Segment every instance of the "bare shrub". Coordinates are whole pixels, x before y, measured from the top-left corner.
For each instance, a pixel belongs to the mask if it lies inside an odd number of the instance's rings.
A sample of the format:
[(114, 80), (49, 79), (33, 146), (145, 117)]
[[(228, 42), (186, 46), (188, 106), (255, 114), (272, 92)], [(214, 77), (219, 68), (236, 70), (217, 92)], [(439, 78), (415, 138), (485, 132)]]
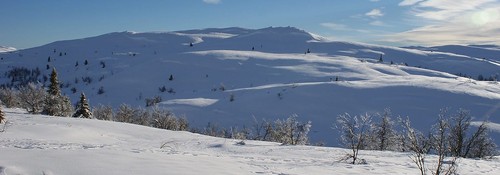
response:
[(347, 113), (337, 117), (337, 122), (336, 127), (341, 133), (341, 143), (347, 148), (351, 149), (352, 153), (348, 154), (343, 160), (347, 160), (352, 159), (351, 164), (362, 163), (366, 163), (362, 160), (359, 160), (358, 156), (360, 150), (364, 149), (367, 139), (372, 119), (372, 117), (368, 114), (357, 116), (352, 116)]
[(21, 104), (19, 97), (18, 98), (19, 93), (18, 91), (8, 88), (0, 88), (0, 100), (5, 107), (9, 108), (22, 107)]
[(114, 117), (113, 108), (110, 106), (105, 106), (101, 104), (98, 106), (93, 108), (93, 112), (92, 110), (93, 115), (96, 119), (103, 120), (108, 120), (112, 121)]
[(115, 121), (119, 122), (132, 123), (133, 123), (133, 120), (136, 109), (134, 109), (130, 106), (126, 104), (121, 104), (123, 105), (120, 105), (117, 112), (116, 113), (115, 117)]
[(47, 92), (39, 85), (37, 85), (33, 83), (28, 83), (28, 85), (20, 88), (19, 99), (20, 97), (22, 107), (26, 109), (29, 113), (36, 114), (37, 114), (41, 113), (44, 108), (45, 104), (45, 97), (47, 96)]

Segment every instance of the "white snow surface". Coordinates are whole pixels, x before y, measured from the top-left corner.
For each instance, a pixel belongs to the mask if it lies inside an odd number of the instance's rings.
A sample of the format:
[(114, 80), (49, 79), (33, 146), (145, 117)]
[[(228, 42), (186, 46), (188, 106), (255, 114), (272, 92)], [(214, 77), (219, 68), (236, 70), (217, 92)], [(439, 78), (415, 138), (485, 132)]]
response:
[(10, 52), (18, 50), (17, 49), (13, 47), (5, 46), (0, 46), (0, 53), (6, 52)]
[[(270, 121), (295, 114), (299, 115), (299, 121), (312, 121), (311, 143), (324, 142), (330, 146), (338, 146), (338, 140), (330, 136), (337, 133), (331, 129), (338, 114), (349, 113), (353, 115), (368, 113), (372, 115), (383, 112), (385, 108), (390, 108), (394, 116), (409, 116), (414, 126), (426, 132), (436, 119), (441, 108), (448, 108), (453, 111), (463, 108), (471, 111), (474, 121), (488, 120), (500, 124), (500, 82), (488, 82), (455, 76), (460, 73), (473, 77), (496, 75), (500, 77), (500, 49), (496, 46), (447, 46), (428, 48), (421, 47), (401, 48), (360, 43), (332, 41), (293, 27), (272, 27), (260, 29), (233, 28), (214, 28), (184, 31), (139, 33), (135, 32), (116, 32), (88, 38), (55, 42), (43, 46), (11, 52), (0, 53), (0, 84), (10, 83), (11, 79), (4, 73), (15, 67), (39, 68), (41, 74), (37, 80), (48, 85), (43, 76), (49, 77), (52, 66), (57, 69), (60, 83), (64, 84), (62, 91), (70, 97), (74, 103), (78, 100), (80, 92), (85, 92), (91, 106), (102, 104), (117, 107), (124, 103), (137, 107), (145, 105), (145, 99), (160, 96), (163, 100), (161, 106), (187, 118), (193, 127), (201, 128), (209, 123), (215, 123), (222, 127), (238, 127), (251, 126), (256, 118)], [(491, 134), (500, 146), (500, 131), (496, 130)], [(86, 77), (91, 78), (92, 82), (87, 84), (81, 80)], [(160, 86), (171, 90), (163, 92), (159, 91)], [(104, 94), (97, 93), (102, 86)], [(384, 62), (378, 62), (381, 55)], [(71, 92), (72, 87), (76, 89), (76, 93)], [(86, 59), (89, 65), (83, 65)], [(168, 80), (171, 74), (174, 80)], [(191, 48), (188, 43), (195, 43)]]
[(170, 105), (179, 104), (184, 105), (188, 105), (200, 107), (204, 107), (209, 106), (217, 102), (218, 100), (219, 99), (214, 99), (198, 98), (195, 98), (191, 99), (175, 99), (162, 102), (159, 104)]
[[(26, 114), (24, 110), (4, 108), (7, 120), (5, 131), (0, 133), (0, 175), (12, 175), (47, 174), (51, 175), (64, 174), (120, 175), (135, 174), (176, 174), (194, 175), (207, 174), (237, 174), (241, 175), (260, 174), (268, 175), (283, 174), (314, 174), (318, 175), (327, 174), (398, 174), (419, 174), (418, 170), (406, 153), (382, 151), (361, 151), (359, 157), (366, 160), (367, 164), (353, 165), (340, 161), (350, 150), (340, 148), (305, 146), (286, 146), (276, 143), (256, 141), (244, 141), (245, 144), (238, 144), (241, 140), (217, 138), (186, 132), (163, 130), (130, 124), (79, 118), (68, 118)], [(478, 175), (495, 175), (500, 173), (500, 160), (498, 156), (490, 160), (458, 159), (458, 170), (459, 174)], [(426, 160), (429, 167), (435, 166), (436, 156), (430, 156)]]

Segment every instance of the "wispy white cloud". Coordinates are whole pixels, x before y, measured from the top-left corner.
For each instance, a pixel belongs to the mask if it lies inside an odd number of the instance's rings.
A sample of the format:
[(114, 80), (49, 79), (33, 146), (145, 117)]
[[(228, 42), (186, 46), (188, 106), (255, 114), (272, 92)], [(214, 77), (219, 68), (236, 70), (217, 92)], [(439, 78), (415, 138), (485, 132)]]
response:
[(335, 23), (331, 22), (327, 22), (325, 23), (321, 23), (320, 25), (324, 27), (328, 28), (332, 30), (341, 31), (353, 31), (361, 33), (370, 33), (370, 31), (366, 30), (352, 28), (346, 25), (342, 24)]
[(456, 17), (461, 15), (465, 12), (481, 10), (479, 9), (486, 7), (485, 5), (491, 2), (493, 2), (496, 0), (427, 0), (418, 4), (418, 9), (415, 13), (417, 16), (429, 19), (438, 20), (448, 20)]
[(370, 17), (375, 18), (379, 17), (384, 16), (383, 12), (379, 9), (374, 9), (366, 13), (365, 14), (365, 15)]
[(385, 26), (387, 25), (383, 22), (379, 20), (375, 20), (375, 21), (370, 22), (370, 25), (377, 26)]
[(500, 37), (495, 37), (500, 35), (500, 2), (493, 0), (430, 0), (412, 1), (413, 5), (409, 0), (404, 0), (400, 5), (405, 3), (412, 6), (411, 14), (424, 23), (424, 25), (399, 33), (388, 36), (387, 41), (407, 44), (428, 45), (463, 44), (500, 44)]
[(220, 0), (203, 0), (203, 2), (210, 4), (218, 4), (222, 1)]
[(399, 2), (399, 6), (410, 6), (418, 3), (422, 1), (425, 1), (423, 0), (406, 0), (402, 1), (400, 4)]
[(350, 30), (346, 25), (342, 24), (332, 23), (333, 22), (328, 22), (326, 23), (321, 23), (320, 25), (324, 27), (326, 27), (332, 30)]
[(369, 0), (372, 2), (379, 2), (381, 0)]

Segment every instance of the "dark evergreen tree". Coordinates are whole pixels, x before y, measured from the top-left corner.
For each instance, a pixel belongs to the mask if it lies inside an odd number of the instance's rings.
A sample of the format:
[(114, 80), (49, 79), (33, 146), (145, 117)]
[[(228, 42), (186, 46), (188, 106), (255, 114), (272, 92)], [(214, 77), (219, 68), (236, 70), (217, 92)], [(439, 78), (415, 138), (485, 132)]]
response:
[(49, 55), (48, 60), (48, 62), (51, 62), (51, 57)]
[(79, 103), (78, 101), (76, 112), (73, 115), (73, 117), (84, 118), (92, 118), (93, 115), (92, 114), (90, 110), (90, 108), (85, 95), (82, 91), (81, 95)]
[(62, 52), (61, 53), (60, 51), (59, 56), (62, 56)]
[(169, 81), (173, 81), (174, 78), (172, 74), (171, 74), (169, 78)]
[(189, 46), (192, 47), (193, 47), (193, 43), (191, 42)]
[(78, 61), (76, 61), (75, 67), (79, 66), (78, 65)]
[(383, 55), (381, 54), (380, 53), (379, 62), (383, 62)]
[(61, 95), (61, 92), (58, 80), (58, 75), (55, 68), (54, 67), (50, 76), (50, 85), (48, 91), (46, 91), (50, 94), (48, 95), (59, 96)]
[(84, 65), (88, 65), (88, 61), (86, 60), (85, 59)]
[(69, 97), (61, 95), (60, 85), (58, 81), (58, 77), (55, 67), (52, 71), (50, 78), (50, 84), (47, 90), (47, 94), (48, 94), (45, 99), (45, 107), (43, 113), (48, 115), (59, 116), (67, 116), (71, 115), (72, 111), (71, 107), (71, 103)]
[(102, 68), (105, 68), (106, 66), (104, 61), (101, 61), (100, 63)]
[(477, 80), (482, 81), (486, 80), (485, 79), (481, 73), (480, 76), (479, 74)]

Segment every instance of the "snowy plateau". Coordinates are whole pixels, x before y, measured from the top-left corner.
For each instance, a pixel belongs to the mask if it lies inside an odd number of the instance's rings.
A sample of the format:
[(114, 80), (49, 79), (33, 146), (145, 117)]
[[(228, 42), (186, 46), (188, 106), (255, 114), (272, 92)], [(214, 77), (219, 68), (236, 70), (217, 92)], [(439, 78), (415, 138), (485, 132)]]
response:
[[(44, 84), (42, 76), (49, 76), (52, 67), (57, 69), (63, 92), (76, 102), (81, 92), (85, 92), (91, 106), (102, 104), (117, 107), (123, 103), (138, 107), (145, 107), (145, 99), (159, 96), (162, 100), (157, 105), (189, 120), (191, 127), (203, 127), (212, 122), (222, 127), (250, 127), (256, 119), (282, 119), (295, 114), (300, 121), (311, 121), (312, 127), (309, 135), (311, 143), (323, 142), (328, 146), (338, 147), (339, 133), (332, 128), (338, 115), (346, 113), (353, 115), (382, 113), (386, 108), (390, 108), (394, 116), (410, 117), (413, 127), (426, 132), (437, 119), (440, 109), (449, 108), (453, 112), (461, 108), (470, 110), (474, 122), (488, 120), (492, 129), (491, 135), (500, 146), (500, 81), (477, 81), (478, 76), (500, 78), (500, 47), (489, 45), (418, 47), (395, 47), (349, 42), (332, 41), (320, 36), (292, 27), (270, 27), (261, 29), (221, 28), (168, 32), (116, 32), (88, 38), (54, 42), (43, 46), (0, 53), (0, 84), (11, 83), (11, 79), (4, 73), (15, 67), (37, 68), (43, 73), (37, 80)], [(284, 146), (274, 143), (249, 141), (244, 145), (238, 145), (235, 140), (208, 137), (190, 133), (161, 130), (127, 124), (102, 121), (30, 115), (16, 109), (5, 109), (9, 123), (5, 132), (0, 134), (0, 174), (85, 174), (417, 174), (418, 170), (405, 153), (366, 151), (361, 152), (369, 164), (356, 166), (335, 162), (349, 150), (331, 147)], [(500, 174), (500, 162), (495, 158), (491, 161), (460, 159), (460, 174)]]

